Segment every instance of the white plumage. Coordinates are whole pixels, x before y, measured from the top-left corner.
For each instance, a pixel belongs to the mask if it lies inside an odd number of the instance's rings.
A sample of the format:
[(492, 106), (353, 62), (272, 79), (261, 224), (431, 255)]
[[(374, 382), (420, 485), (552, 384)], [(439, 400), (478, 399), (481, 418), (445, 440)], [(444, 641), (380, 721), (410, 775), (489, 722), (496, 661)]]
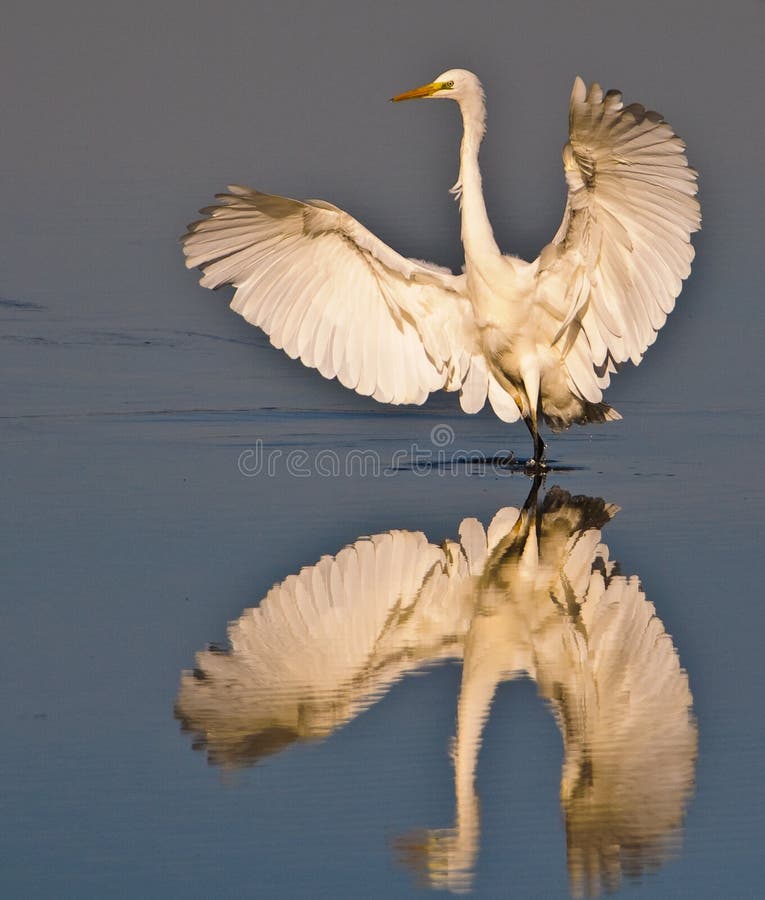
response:
[(689, 236), (701, 226), (695, 172), (688, 167), (683, 144), (662, 117), (635, 104), (623, 108), (620, 94), (575, 80), (570, 107), (570, 138), (562, 153), (568, 193), (563, 222), (551, 243), (530, 263), (502, 254), (496, 244), (483, 200), (478, 151), (486, 128), (483, 87), (474, 74), (457, 68), (394, 100), (428, 97), (457, 101), (464, 125), (458, 182), (451, 191), (460, 197), (465, 265), (462, 275), (397, 254), (346, 212), (320, 200), (296, 201), (233, 185), (182, 238), (187, 266), (203, 269), (202, 286), (214, 288), (231, 283), (236, 289), (231, 307), (267, 333), (275, 346), (349, 388), (388, 404), (421, 404), (435, 390), (459, 391), (463, 411), (475, 414), (488, 401), (499, 418), (510, 423), (522, 416), (534, 437), (534, 464), (543, 465), (544, 445), (537, 430), (540, 415), (554, 428), (620, 417), (601, 398), (619, 362), (639, 363), (673, 306), (694, 255)]

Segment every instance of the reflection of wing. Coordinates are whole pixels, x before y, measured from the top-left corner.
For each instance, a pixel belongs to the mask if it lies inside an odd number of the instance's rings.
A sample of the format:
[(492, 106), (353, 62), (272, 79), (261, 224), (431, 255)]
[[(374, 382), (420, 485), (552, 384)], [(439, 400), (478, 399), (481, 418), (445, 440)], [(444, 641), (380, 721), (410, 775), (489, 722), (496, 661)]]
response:
[(538, 313), (548, 318), (550, 337), (559, 342), (574, 390), (590, 402), (599, 402), (615, 364), (631, 359), (636, 365), (663, 325), (688, 274), (694, 253), (689, 237), (701, 225), (695, 172), (688, 167), (683, 143), (661, 116), (636, 104), (624, 108), (618, 91), (603, 92), (596, 83), (588, 91), (578, 77), (572, 90), (570, 113), (570, 140), (562, 154), (569, 191), (563, 223), (553, 240), (538, 258)]
[(469, 889), (478, 845), (478, 805), (474, 783), (482, 730), (498, 683), (524, 672), (537, 682), (540, 692), (552, 705), (565, 742), (561, 794), (566, 820), (571, 881), (574, 893), (598, 893), (601, 886), (615, 887), (623, 870), (633, 875), (666, 859), (679, 832), (684, 806), (692, 786), (696, 743), (688, 683), (671, 642), (635, 579), (622, 577), (601, 541), (600, 529), (618, 510), (598, 499), (572, 496), (553, 487), (539, 507), (528, 502), (515, 525), (491, 546), (476, 590), (476, 615), (466, 636), (455, 754), (456, 827), (422, 832), (398, 842), (402, 859), (434, 886), (460, 892)]
[[(617, 888), (623, 870), (635, 876), (644, 869), (656, 867), (673, 852), (679, 839), (684, 807), (693, 785), (697, 731), (691, 714), (692, 697), (675, 649), (635, 577), (624, 577), (600, 540), (600, 527), (616, 508), (598, 507), (599, 501), (571, 497), (553, 489), (545, 499), (540, 512), (539, 562), (543, 580), (538, 581), (528, 608), (533, 634), (530, 673), (554, 709), (564, 740), (565, 754), (560, 793), (566, 817), (570, 874), (574, 893), (590, 895)], [(559, 610), (551, 621), (539, 613), (545, 608)]]
[(202, 286), (213, 288), (230, 283), (237, 289), (231, 307), (249, 322), (263, 329), (277, 348), (361, 394), (390, 404), (423, 403), (430, 393), (439, 389), (461, 390), (461, 404), (468, 413), (478, 411), (488, 395), (499, 417), (514, 422), (520, 413), (488, 371), (479, 344), (472, 308), (464, 292), (464, 279), (438, 267), (400, 256), (349, 214), (324, 201), (298, 201), (231, 185), (229, 194), (218, 195), (219, 205), (203, 210), (208, 216), (192, 225), (182, 239), (188, 267), (203, 268)]
[(603, 546), (597, 549), (593, 574), (581, 606), (578, 629), (569, 628), (564, 636), (573, 661), (565, 681), (559, 668), (560, 653), (540, 661), (539, 672), (545, 671), (546, 687), (555, 683), (555, 693), (549, 695), (557, 711), (566, 749), (561, 791), (568, 836), (569, 870), (574, 894), (588, 896), (618, 887), (622, 871), (634, 876), (658, 866), (678, 848), (684, 808), (693, 786), (697, 735), (691, 712), (692, 696), (672, 642), (641, 589), (638, 579), (622, 577)]
[(184, 674), (176, 709), (186, 728), (200, 733), (213, 761), (244, 765), (295, 740), (323, 737), (363, 710), (403, 674), (437, 659), (461, 655), (459, 640), (470, 622), (459, 593), (461, 583), (469, 574), (469, 562), (455, 543), (436, 548), (420, 533), (395, 531), (356, 541), (334, 557), (327, 557), (273, 587), (258, 607), (248, 610), (229, 629), (231, 651), (198, 653), (196, 671)]

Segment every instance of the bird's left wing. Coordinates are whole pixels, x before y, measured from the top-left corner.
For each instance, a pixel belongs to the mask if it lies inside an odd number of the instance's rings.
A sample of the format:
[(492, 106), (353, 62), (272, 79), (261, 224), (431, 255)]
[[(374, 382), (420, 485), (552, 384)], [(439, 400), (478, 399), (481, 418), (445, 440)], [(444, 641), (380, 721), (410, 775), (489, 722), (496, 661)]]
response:
[(537, 261), (537, 311), (565, 359), (574, 390), (590, 402), (598, 402), (615, 364), (631, 359), (636, 365), (663, 325), (688, 274), (694, 253), (689, 236), (701, 226), (695, 171), (689, 167), (682, 142), (660, 115), (635, 104), (624, 107), (617, 91), (603, 92), (596, 83), (588, 89), (579, 77), (574, 84), (570, 105), (570, 138), (563, 151), (564, 170), (569, 189), (564, 219), (552, 242), (545, 247)]
[[(207, 217), (191, 225), (182, 239), (187, 267), (203, 269), (202, 285), (211, 288), (230, 283), (237, 289), (230, 306), (269, 335), (271, 343), (329, 378), (337, 377), (344, 386), (382, 402), (423, 404), (429, 393), (441, 389), (462, 391), (462, 406), (471, 413), (482, 407), (487, 395), (498, 394), (481, 354), (471, 305), (464, 293), (464, 278), (433, 265), (405, 258), (386, 245), (349, 214), (321, 200), (298, 201), (231, 185), (227, 194), (218, 195), (219, 204), (203, 210)], [(496, 405), (503, 409), (504, 397)]]

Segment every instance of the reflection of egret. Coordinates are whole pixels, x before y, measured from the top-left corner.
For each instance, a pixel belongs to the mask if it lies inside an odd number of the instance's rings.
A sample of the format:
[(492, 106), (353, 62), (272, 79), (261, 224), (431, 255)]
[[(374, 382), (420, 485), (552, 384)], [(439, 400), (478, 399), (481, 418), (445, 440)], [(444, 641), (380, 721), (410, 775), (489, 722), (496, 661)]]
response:
[(421, 831), (396, 841), (398, 854), (433, 886), (459, 891), (469, 888), (481, 832), (474, 780), (483, 727), (497, 684), (525, 673), (534, 680), (555, 714), (564, 742), (561, 800), (567, 828), (569, 871), (576, 894), (615, 886), (623, 871), (634, 876), (665, 859), (678, 841), (684, 805), (692, 786), (696, 741), (688, 682), (670, 640), (635, 578), (622, 577), (600, 538), (600, 530), (617, 509), (601, 500), (574, 496), (553, 487), (538, 505), (535, 488), (523, 509), (500, 509), (487, 530), (474, 518), (461, 522), (459, 543), (430, 544), (421, 533), (395, 531), (363, 539), (274, 586), (257, 609), (248, 610), (228, 629), (232, 650), (200, 652), (195, 672), (183, 674), (176, 713), (214, 762), (230, 766), (248, 764), (295, 741), (325, 737), (374, 702), (398, 679), (439, 659), (464, 658), (454, 751), (456, 814), (454, 828)]
[(457, 276), (439, 267), (399, 256), (347, 213), (323, 201), (297, 201), (234, 186), (183, 237), (187, 266), (203, 268), (203, 286), (235, 285), (232, 308), (269, 335), (273, 344), (351, 389), (387, 403), (422, 403), (434, 390), (460, 391), (462, 409), (474, 414), (489, 401), (498, 417), (512, 423), (522, 415), (534, 438), (534, 456), (542, 465), (545, 447), (538, 433), (539, 414), (554, 428), (619, 417), (601, 398), (616, 364), (629, 360), (637, 364), (671, 311), (694, 254), (688, 239), (700, 224), (695, 175), (688, 167), (682, 143), (660, 116), (636, 104), (623, 108), (620, 95), (576, 80), (571, 97), (570, 139), (562, 154), (569, 193), (562, 225), (533, 264), (502, 254), (496, 245), (483, 200), (478, 154), (485, 129), (484, 94), (478, 78), (467, 70), (446, 71), (433, 82), (393, 99), (424, 97), (457, 101), (464, 124), (458, 180), (452, 191), (461, 197), (464, 274)]

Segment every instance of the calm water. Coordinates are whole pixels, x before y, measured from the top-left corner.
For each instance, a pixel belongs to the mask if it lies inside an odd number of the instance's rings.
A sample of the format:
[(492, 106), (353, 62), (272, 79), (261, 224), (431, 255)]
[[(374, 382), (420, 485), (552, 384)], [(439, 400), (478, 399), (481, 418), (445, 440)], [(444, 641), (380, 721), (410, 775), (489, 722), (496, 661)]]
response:
[(760, 895), (765, 824), (761, 772), (763, 667), (761, 646), (765, 623), (759, 576), (763, 497), (761, 420), (744, 409), (673, 409), (670, 403), (620, 403), (624, 422), (552, 438), (551, 455), (572, 469), (551, 473), (536, 495), (526, 475), (451, 461), (454, 453), (528, 452), (526, 432), (485, 417), (456, 416), (453, 398), (437, 398), (424, 410), (403, 413), (370, 406), (267, 350), (254, 332), (233, 324), (172, 329), (105, 319), (71, 320), (52, 309), (6, 300), (1, 309), (7, 387), (3, 403), (3, 534), (2, 787), (5, 822), (0, 880), (8, 897), (404, 897), (472, 891), (475, 896), (564, 897), (614, 889), (624, 897), (752, 897)]
[[(437, 0), (394, 6), (333, 0), (317, 3), (11, 3), (0, 27), (0, 114), (3, 123), (0, 294), (0, 611), (4, 641), (0, 662), (0, 897), (70, 898), (430, 898), (468, 890), (477, 898), (560, 898), (614, 889), (620, 898), (752, 898), (763, 896), (765, 821), (762, 772), (765, 608), (759, 574), (763, 528), (762, 223), (762, 98), (765, 3), (643, 0), (633, 5)], [(460, 267), (459, 216), (447, 189), (456, 179), (459, 118), (449, 104), (391, 104), (385, 99), (452, 66), (473, 68), (488, 89), (489, 129), (481, 156), (488, 207), (500, 247), (532, 259), (558, 229), (565, 201), (559, 151), (565, 140), (570, 84), (577, 73), (662, 112), (687, 142), (689, 160), (699, 170), (704, 221), (691, 280), (643, 366), (620, 374), (608, 395), (624, 421), (554, 437), (550, 455), (569, 468), (551, 473), (534, 497), (526, 475), (469, 464), (470, 457), (530, 452), (525, 428), (458, 414), (455, 397), (434, 397), (424, 410), (396, 411), (357, 397), (285, 358), (184, 270), (176, 236), (227, 182), (335, 202), (404, 254)]]

